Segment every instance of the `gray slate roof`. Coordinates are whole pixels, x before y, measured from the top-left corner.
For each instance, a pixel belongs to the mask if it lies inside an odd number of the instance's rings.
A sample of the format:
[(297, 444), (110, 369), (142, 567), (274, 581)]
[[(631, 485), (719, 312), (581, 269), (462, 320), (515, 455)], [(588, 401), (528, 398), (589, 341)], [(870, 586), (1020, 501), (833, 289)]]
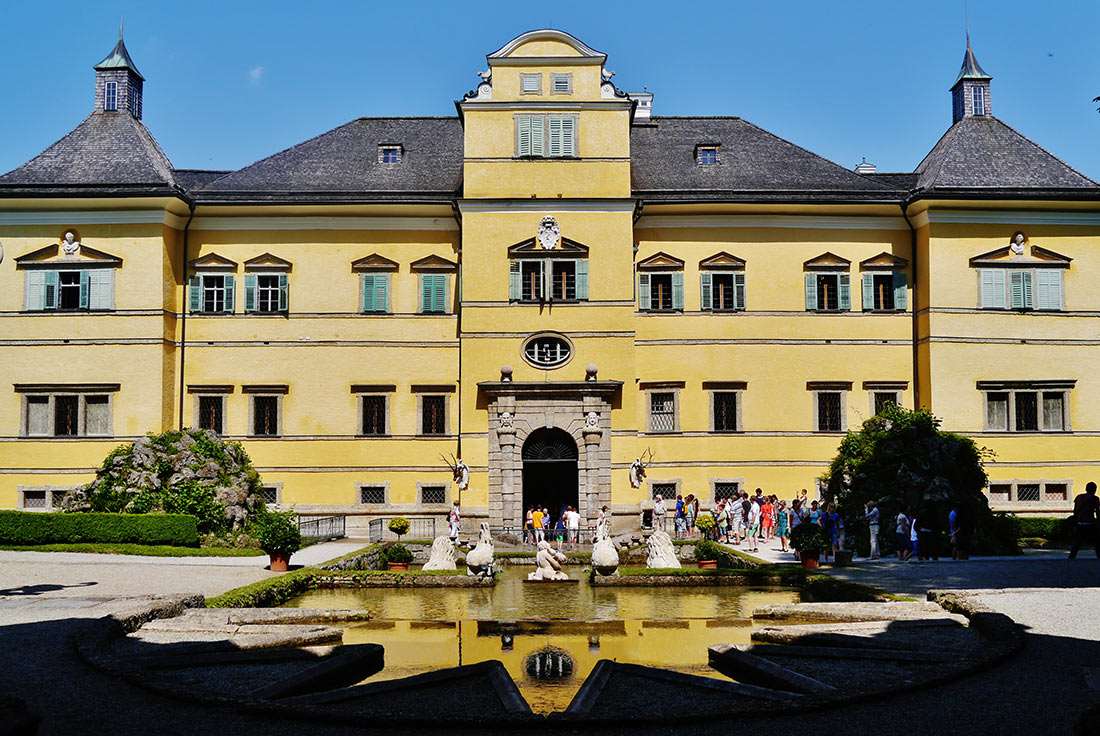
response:
[(1081, 174), (1044, 149), (991, 115), (962, 118), (952, 126), (917, 167), (919, 189), (926, 191), (979, 190), (983, 193), (1010, 192), (1014, 190), (1048, 191), (1073, 190), (1094, 196), (1100, 193), (1099, 184)]
[[(193, 191), (198, 200), (267, 201), (293, 201), (324, 198), (336, 201), (451, 199), (461, 194), (463, 155), (463, 130), (458, 117), (410, 117), (406, 118), (361, 118), (212, 181)], [(379, 145), (401, 145), (403, 149), (400, 164), (379, 164)]]
[(125, 112), (109, 113), (96, 111), (92, 113), (72, 131), (27, 163), (0, 177), (0, 191), (11, 195), (15, 189), (60, 194), (91, 189), (110, 194), (133, 192), (147, 193), (158, 190), (176, 190), (172, 165), (149, 131), (141, 122)]
[[(637, 125), (631, 130), (632, 189), (645, 199), (670, 200), (798, 200), (829, 201), (898, 199), (895, 188), (863, 176), (795, 145), (737, 117), (653, 117), (648, 125)], [(695, 158), (696, 145), (719, 145), (718, 165), (697, 165)]]
[(232, 170), (183, 169), (175, 169), (173, 173), (176, 181), (180, 186), (186, 190), (194, 189), (209, 183), (231, 172)]

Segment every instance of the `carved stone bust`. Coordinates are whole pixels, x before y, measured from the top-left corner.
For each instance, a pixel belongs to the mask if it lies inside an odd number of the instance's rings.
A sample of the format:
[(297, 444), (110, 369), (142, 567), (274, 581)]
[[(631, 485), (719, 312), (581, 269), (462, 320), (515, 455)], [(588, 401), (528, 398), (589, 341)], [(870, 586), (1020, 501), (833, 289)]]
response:
[(1010, 246), (1012, 253), (1016, 255), (1023, 255), (1025, 248), (1026, 235), (1022, 231), (1016, 233), (1013, 237)]
[(552, 249), (558, 244), (560, 237), (560, 229), (556, 219), (552, 216), (545, 216), (541, 220), (537, 230), (537, 236), (539, 243), (543, 248), (548, 250)]
[(75, 234), (71, 231), (67, 231), (64, 236), (61, 245), (63, 252), (67, 255), (72, 255), (76, 253), (81, 244), (80, 242), (75, 240)]
[(598, 428), (599, 424), (599, 416), (597, 412), (593, 411), (589, 411), (585, 417), (585, 428)]
[(513, 413), (505, 411), (499, 414), (499, 428), (513, 428)]

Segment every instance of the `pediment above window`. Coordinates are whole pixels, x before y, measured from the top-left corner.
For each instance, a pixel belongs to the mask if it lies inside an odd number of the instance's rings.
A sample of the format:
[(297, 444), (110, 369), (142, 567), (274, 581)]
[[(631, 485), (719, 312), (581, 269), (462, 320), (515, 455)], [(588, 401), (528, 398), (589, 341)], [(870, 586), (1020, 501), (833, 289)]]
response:
[(433, 254), (420, 259), (410, 264), (411, 270), (415, 272), (452, 272), (457, 270), (457, 264), (440, 256)]
[(558, 244), (554, 248), (548, 249), (543, 247), (537, 237), (532, 237), (508, 247), (508, 258), (588, 258), (589, 248), (581, 243), (565, 237), (560, 237)]
[(804, 270), (809, 271), (816, 271), (820, 270), (824, 271), (847, 270), (851, 267), (851, 261), (830, 252), (825, 253), (804, 262)]
[(745, 269), (745, 260), (723, 251), (699, 262), (699, 269), (704, 270), (740, 271)]
[(235, 261), (214, 253), (210, 253), (190, 262), (191, 268), (197, 271), (235, 271), (238, 265)]
[(351, 264), (353, 272), (396, 272), (399, 268), (399, 264), (395, 261), (375, 253), (365, 256), (354, 261)]
[(892, 271), (905, 269), (908, 264), (908, 260), (887, 252), (884, 252), (871, 258), (861, 261), (859, 265), (861, 270), (870, 271)]
[(972, 267), (1023, 268), (1069, 268), (1072, 258), (1039, 246), (1031, 245), (1021, 253), (1015, 253), (1010, 245), (972, 257), (969, 262)]
[(122, 258), (82, 245), (76, 253), (70, 254), (64, 253), (59, 244), (53, 244), (25, 254), (14, 259), (17, 269), (94, 268), (119, 268), (122, 264)]
[(284, 259), (267, 252), (245, 261), (244, 266), (246, 272), (263, 271), (284, 271), (289, 272), (292, 268), (292, 263)]
[(684, 266), (684, 261), (668, 254), (663, 252), (659, 252), (637, 263), (637, 269), (641, 271), (670, 271), (683, 270)]

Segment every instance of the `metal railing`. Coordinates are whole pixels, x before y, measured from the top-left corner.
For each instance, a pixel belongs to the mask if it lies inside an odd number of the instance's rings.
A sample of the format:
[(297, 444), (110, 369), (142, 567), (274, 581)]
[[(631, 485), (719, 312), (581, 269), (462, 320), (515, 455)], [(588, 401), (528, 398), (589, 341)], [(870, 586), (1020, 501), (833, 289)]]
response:
[(342, 515), (319, 517), (298, 516), (297, 521), (300, 534), (303, 538), (324, 539), (341, 538), (346, 536), (346, 517)]
[[(409, 518), (410, 528), (401, 538), (408, 539), (434, 540), (437, 535), (437, 518)], [(398, 536), (388, 530), (388, 525), (392, 517), (371, 519), (368, 523), (368, 539), (371, 543), (398, 540)], [(447, 529), (446, 525), (442, 524), (440, 528)]]
[[(591, 545), (596, 531), (594, 527), (582, 527), (575, 530), (564, 530), (548, 529), (542, 530), (543, 538), (547, 541), (556, 543), (559, 534), (562, 535), (563, 542), (570, 543), (570, 533), (574, 534), (574, 543), (581, 545)], [(517, 544), (535, 544), (534, 530), (526, 530), (521, 527), (490, 527), (490, 533), (494, 538)]]

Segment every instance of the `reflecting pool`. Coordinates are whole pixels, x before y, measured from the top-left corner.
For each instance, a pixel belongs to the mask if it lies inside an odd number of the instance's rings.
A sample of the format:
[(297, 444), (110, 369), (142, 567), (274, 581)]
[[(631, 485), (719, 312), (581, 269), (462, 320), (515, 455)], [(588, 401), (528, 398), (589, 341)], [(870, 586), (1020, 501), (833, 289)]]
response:
[[(763, 605), (799, 601), (798, 591), (787, 588), (721, 586), (705, 587), (592, 587), (585, 581), (566, 583), (526, 583), (529, 566), (505, 566), (494, 588), (432, 588), (410, 589), (380, 588), (315, 590), (285, 604), (292, 607), (333, 608), (367, 608), (374, 617), (371, 621), (346, 625), (343, 643), (377, 643), (385, 647), (385, 669), (369, 681), (394, 679), (437, 669), (496, 659), (503, 663), (536, 714), (564, 710), (597, 661), (604, 658), (726, 679), (707, 665), (707, 646), (718, 643), (750, 643), (752, 609)], [(554, 668), (548, 680), (542, 667), (529, 666), (529, 658), (549, 648), (565, 651), (572, 660), (568, 675)], [(565, 568), (572, 577), (584, 578), (580, 568)]]

